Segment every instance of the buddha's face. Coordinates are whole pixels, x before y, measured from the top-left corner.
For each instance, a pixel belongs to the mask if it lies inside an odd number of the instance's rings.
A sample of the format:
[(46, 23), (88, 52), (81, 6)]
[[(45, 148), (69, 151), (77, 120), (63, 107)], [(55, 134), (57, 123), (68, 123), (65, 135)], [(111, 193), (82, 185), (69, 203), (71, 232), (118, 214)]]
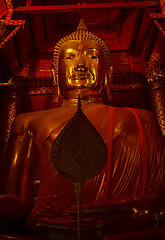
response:
[(105, 62), (101, 47), (98, 42), (92, 40), (88, 40), (80, 41), (76, 40), (74, 41), (70, 41), (63, 44), (59, 60), (59, 70), (58, 68), (60, 91), (64, 97), (76, 97), (80, 94), (81, 98), (86, 98), (96, 94), (101, 90), (104, 77), (105, 73)]

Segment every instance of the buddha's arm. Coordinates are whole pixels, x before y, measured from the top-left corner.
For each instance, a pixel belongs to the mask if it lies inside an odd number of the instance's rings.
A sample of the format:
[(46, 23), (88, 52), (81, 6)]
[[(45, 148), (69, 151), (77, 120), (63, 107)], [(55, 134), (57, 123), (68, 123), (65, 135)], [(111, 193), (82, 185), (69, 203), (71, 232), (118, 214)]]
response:
[(7, 150), (7, 154), (4, 169), (4, 175), (2, 183), (2, 186), (4, 194), (0, 198), (1, 206), (0, 211), (0, 215), (4, 215), (3, 214), (6, 209), (5, 217), (9, 214), (9, 217), (12, 217), (12, 214), (16, 214), (16, 216), (25, 215), (31, 210), (32, 206), (32, 190), (34, 175), (37, 159), (37, 153), (35, 145), (33, 133), (28, 130), (24, 130), (23, 132), (18, 133), (11, 136)]

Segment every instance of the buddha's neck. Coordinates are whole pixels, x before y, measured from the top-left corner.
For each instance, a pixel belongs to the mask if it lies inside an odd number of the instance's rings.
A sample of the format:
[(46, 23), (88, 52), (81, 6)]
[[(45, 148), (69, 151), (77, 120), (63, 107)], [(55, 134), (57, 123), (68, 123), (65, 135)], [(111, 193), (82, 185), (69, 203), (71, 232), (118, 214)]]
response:
[(82, 100), (87, 100), (85, 101), (91, 102), (95, 101), (99, 99), (99, 94), (96, 90), (92, 90), (88, 88), (82, 88), (78, 89), (78, 88), (76, 89), (64, 91), (62, 89), (61, 92), (64, 97), (64, 98), (69, 99), (78, 99), (79, 97), (79, 95)]
[[(102, 104), (102, 102), (101, 98), (96, 98), (92, 97), (94, 98), (82, 99), (81, 98), (81, 102), (82, 106), (86, 104), (93, 103)], [(65, 105), (68, 104), (66, 105), (70, 104), (69, 105), (77, 106), (78, 102), (78, 99), (76, 98), (73, 98), (69, 99), (64, 99), (63, 104)]]

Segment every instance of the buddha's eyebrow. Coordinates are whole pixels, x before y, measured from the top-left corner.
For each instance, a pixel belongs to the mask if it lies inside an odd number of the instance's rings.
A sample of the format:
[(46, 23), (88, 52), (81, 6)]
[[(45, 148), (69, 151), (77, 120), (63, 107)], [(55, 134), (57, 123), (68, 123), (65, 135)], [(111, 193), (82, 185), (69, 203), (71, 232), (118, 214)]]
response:
[(97, 51), (99, 49), (93, 48), (89, 48), (85, 51)]
[(94, 53), (98, 53), (98, 49), (94, 48), (89, 48), (85, 50), (86, 55), (87, 54), (91, 52)]
[(71, 53), (75, 52), (76, 53), (77, 52), (76, 49), (70, 48), (69, 48), (65, 50), (65, 53)]

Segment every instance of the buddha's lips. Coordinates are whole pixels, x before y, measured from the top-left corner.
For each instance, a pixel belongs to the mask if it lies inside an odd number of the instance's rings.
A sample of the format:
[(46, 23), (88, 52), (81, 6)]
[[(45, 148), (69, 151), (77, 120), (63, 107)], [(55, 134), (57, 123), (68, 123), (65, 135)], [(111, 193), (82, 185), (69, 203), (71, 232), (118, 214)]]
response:
[(92, 74), (84, 74), (81, 73), (73, 75), (70, 77), (70, 80), (74, 80), (72, 81), (78, 80), (82, 80), (93, 79), (93, 78)]

